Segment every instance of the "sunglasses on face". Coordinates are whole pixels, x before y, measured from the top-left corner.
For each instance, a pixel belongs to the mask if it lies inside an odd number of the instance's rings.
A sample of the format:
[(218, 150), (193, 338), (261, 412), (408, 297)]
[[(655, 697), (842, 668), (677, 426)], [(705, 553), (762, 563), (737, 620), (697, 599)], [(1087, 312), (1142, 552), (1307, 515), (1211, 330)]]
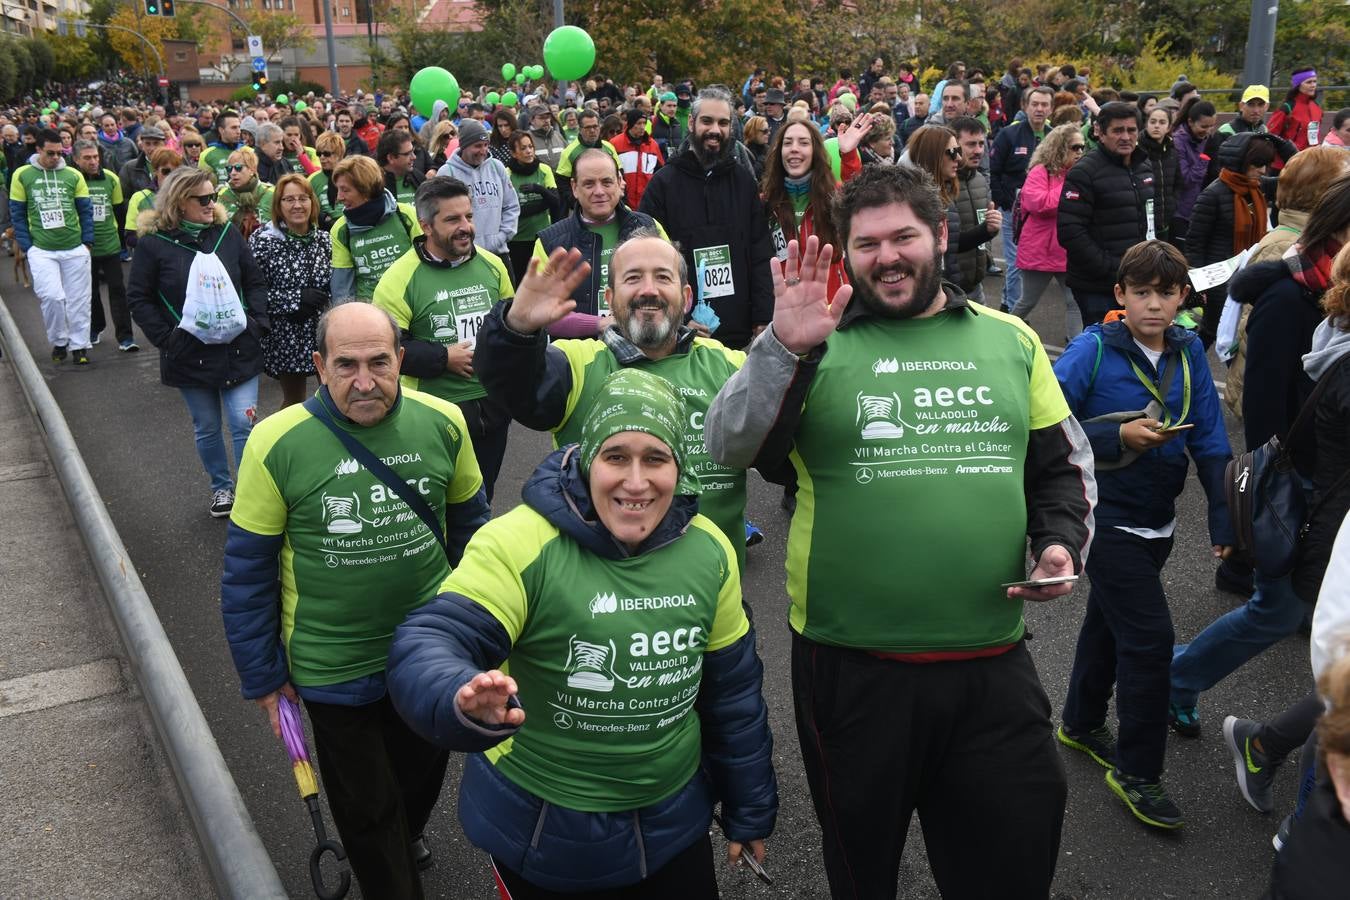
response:
[(949, 159), (956, 160), (961, 159), (963, 155), (962, 150), (958, 147), (948, 147), (944, 152)]
[(186, 143), (183, 145), (185, 149), (202, 149), (204, 146), (204, 144), (198, 143)]
[(225, 168), (227, 172), (241, 172), (243, 171), (248, 167), (244, 164), (227, 164)]
[(217, 192), (213, 192), (206, 194), (189, 195), (191, 199), (195, 199), (203, 209), (212, 205), (216, 202), (218, 196)]
[(324, 151), (320, 150), (316, 152), (320, 158), (328, 158), (332, 157), (336, 155), (334, 151)]
[(1085, 152), (1086, 148), (1086, 144), (1073, 144), (1069, 146), (1070, 150), (1074, 152)]

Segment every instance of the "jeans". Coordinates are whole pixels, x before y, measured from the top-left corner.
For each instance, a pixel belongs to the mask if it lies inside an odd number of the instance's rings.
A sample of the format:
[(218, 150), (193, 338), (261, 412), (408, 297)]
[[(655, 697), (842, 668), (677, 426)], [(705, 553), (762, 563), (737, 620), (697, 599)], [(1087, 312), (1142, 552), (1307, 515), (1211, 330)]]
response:
[(1005, 208), (1002, 212), (1005, 225), (1000, 231), (1004, 256), (1004, 284), (1002, 294), (1002, 307), (1011, 310), (1022, 299), (1022, 286), (1021, 271), (1017, 266), (1017, 247), (1013, 234), (1013, 219), (1012, 210)]
[(1188, 644), (1176, 645), (1171, 666), (1171, 702), (1177, 706), (1194, 707), (1200, 693), (1210, 688), (1268, 647), (1296, 631), (1305, 613), (1305, 606), (1294, 590), (1290, 576), (1267, 578), (1258, 570), (1254, 575), (1255, 591), (1246, 604), (1223, 615), (1208, 626)]
[(1157, 782), (1163, 771), (1167, 735), (1168, 675), (1174, 632), (1160, 575), (1174, 543), (1171, 538), (1148, 539), (1110, 527), (1098, 530), (1086, 568), (1092, 582), (1085, 616), (1079, 634), (1064, 711), (1064, 725), (1069, 732), (1086, 732), (1105, 724), (1108, 704), (1114, 685), (1119, 726), (1117, 762), (1120, 771), (1134, 777)]
[(179, 387), (193, 420), (197, 452), (210, 479), (212, 490), (232, 490), (234, 485), (222, 435), (222, 402), (234, 449), (236, 465), (241, 462), (246, 440), (257, 418), (258, 376), (230, 388)]
[(1052, 272), (1028, 270), (1023, 273), (1025, 281), (1025, 288), (1016, 304), (1011, 310), (1012, 314), (1026, 320), (1052, 282), (1058, 284), (1065, 301), (1065, 336), (1066, 344), (1083, 331), (1082, 316), (1072, 292), (1067, 286), (1065, 273), (1061, 272)]

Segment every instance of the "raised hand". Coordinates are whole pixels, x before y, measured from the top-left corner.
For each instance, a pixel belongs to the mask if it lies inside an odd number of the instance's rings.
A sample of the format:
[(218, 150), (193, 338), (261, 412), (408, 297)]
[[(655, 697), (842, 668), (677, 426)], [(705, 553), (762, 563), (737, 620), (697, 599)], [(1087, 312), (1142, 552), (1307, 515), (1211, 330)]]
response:
[(508, 707), (509, 698), (516, 695), (518, 688), (514, 679), (495, 669), (475, 676), (456, 693), (455, 703), (466, 716), (489, 725), (507, 725), (518, 727), (525, 721), (524, 709)]
[(581, 250), (556, 248), (545, 263), (532, 257), (506, 315), (506, 325), (514, 331), (524, 334), (532, 334), (559, 320), (574, 310), (576, 305), (570, 296), (591, 272), (590, 262), (581, 262)]
[(799, 252), (798, 240), (789, 240), (786, 260), (770, 259), (771, 272), (775, 293), (773, 328), (775, 336), (791, 352), (803, 354), (825, 341), (835, 329), (851, 297), (854, 288), (843, 284), (832, 298), (828, 296), (828, 282), (833, 250), (829, 243), (821, 246), (817, 237), (812, 234)]
[(874, 116), (869, 113), (863, 113), (856, 116), (848, 128), (837, 136), (838, 149), (841, 154), (848, 154), (854, 151), (868, 134), (874, 121)]

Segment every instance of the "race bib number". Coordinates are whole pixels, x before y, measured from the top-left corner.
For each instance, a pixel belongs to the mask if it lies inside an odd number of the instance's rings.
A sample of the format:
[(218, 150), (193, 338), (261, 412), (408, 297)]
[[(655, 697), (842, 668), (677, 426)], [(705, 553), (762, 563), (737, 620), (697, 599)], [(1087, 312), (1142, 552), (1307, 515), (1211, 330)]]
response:
[(1152, 199), (1145, 200), (1146, 220), (1146, 239), (1151, 241), (1156, 239), (1156, 230), (1154, 212), (1156, 202)]
[(108, 215), (108, 199), (106, 195), (102, 194), (97, 194), (92, 197), (93, 220), (97, 223), (105, 221)]
[(39, 209), (40, 223), (40, 227), (45, 230), (60, 229), (65, 227), (65, 221), (64, 210), (59, 207), (52, 209)]
[(491, 298), (486, 288), (477, 287), (461, 289), (462, 293), (453, 294), (454, 319), (458, 340), (472, 345), (475, 343), (483, 321), (492, 306)]
[(478, 313), (457, 313), (456, 320), (459, 340), (474, 345), (477, 335), (486, 316), (485, 312)]
[(771, 233), (774, 245), (775, 256), (780, 260), (786, 260), (787, 256), (787, 241), (781, 226), (774, 226)]
[(1307, 145), (1314, 146), (1318, 144), (1320, 129), (1320, 121), (1311, 121), (1307, 127)]
[(695, 268), (698, 274), (701, 297), (705, 299), (735, 295), (734, 278), (730, 255), (729, 245), (719, 245), (711, 247), (699, 248), (694, 249)]

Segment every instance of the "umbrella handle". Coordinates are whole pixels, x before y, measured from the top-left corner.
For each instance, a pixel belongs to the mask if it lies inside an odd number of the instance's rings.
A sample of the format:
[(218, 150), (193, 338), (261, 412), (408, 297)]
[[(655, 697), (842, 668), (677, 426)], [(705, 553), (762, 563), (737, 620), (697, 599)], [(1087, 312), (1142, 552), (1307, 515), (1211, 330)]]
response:
[(329, 840), (322, 840), (311, 852), (309, 862), (311, 880), (316, 896), (321, 900), (340, 900), (348, 893), (351, 882), (351, 872), (345, 868), (341, 869), (337, 886), (331, 890), (324, 885), (321, 860), (325, 853), (331, 852), (336, 860), (341, 861), (346, 859), (346, 854), (339, 843)]

